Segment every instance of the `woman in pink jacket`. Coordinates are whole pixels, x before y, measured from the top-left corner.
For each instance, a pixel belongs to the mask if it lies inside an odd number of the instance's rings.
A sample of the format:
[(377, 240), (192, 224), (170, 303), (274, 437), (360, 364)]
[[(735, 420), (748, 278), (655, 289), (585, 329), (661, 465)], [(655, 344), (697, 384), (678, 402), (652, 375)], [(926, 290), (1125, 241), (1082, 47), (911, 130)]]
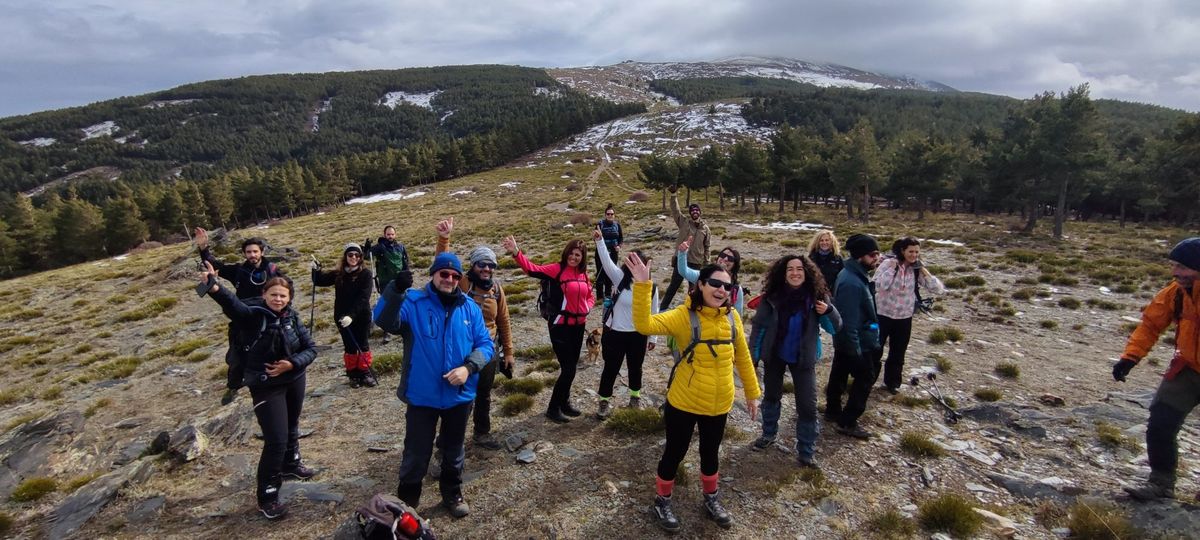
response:
[(587, 316), (595, 303), (587, 268), (586, 245), (582, 240), (570, 240), (562, 251), (559, 262), (541, 265), (532, 263), (519, 248), (514, 238), (509, 236), (503, 240), (503, 247), (511, 254), (524, 273), (533, 277), (556, 281), (562, 293), (561, 299), (548, 320), (549, 334), (552, 346), (560, 366), (560, 373), (553, 390), (545, 416), (556, 423), (567, 423), (570, 417), (577, 417), (582, 413), (570, 404), (570, 391), (576, 372), (585, 332)]

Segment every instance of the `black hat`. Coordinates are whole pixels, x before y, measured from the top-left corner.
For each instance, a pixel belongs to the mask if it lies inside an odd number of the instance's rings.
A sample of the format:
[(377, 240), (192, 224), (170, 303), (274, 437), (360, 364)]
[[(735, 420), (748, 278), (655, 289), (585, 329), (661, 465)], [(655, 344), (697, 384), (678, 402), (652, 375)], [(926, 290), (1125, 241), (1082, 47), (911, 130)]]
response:
[(852, 258), (857, 259), (870, 253), (880, 251), (877, 241), (872, 236), (864, 234), (853, 234), (846, 241), (845, 248), (849, 253)]

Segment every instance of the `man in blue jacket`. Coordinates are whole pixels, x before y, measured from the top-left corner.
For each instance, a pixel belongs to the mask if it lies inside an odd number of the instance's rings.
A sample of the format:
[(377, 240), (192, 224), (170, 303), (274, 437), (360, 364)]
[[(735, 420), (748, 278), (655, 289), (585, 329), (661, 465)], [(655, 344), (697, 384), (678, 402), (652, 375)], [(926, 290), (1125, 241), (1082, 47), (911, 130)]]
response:
[(442, 459), (439, 485), (443, 504), (455, 518), (465, 517), (470, 512), (461, 490), (466, 428), (475, 396), (479, 372), (494, 356), (493, 344), (479, 307), (462, 293), (458, 283), (464, 276), (460, 261), (453, 253), (445, 252), (437, 255), (430, 269), (431, 281), (423, 288), (412, 288), (412, 273), (407, 270), (400, 271), (393, 282), (386, 286), (374, 311), (375, 323), (388, 333), (402, 335), (404, 344), (404, 355), (397, 397), (407, 404), (405, 437), (397, 496), (415, 509), (419, 504), (423, 479), (428, 469), (439, 421), (442, 429), (437, 439)]
[[(858, 421), (863, 412), (879, 367), (873, 360), (875, 351), (879, 349), (879, 329), (873, 290), (868, 275), (880, 262), (880, 251), (876, 240), (868, 234), (854, 234), (847, 239), (846, 248), (850, 255), (839, 274), (834, 289), (834, 305), (842, 320), (842, 328), (834, 337), (834, 355), (826, 391), (825, 419), (837, 423), (836, 430), (841, 434), (860, 439), (868, 439), (871, 434), (858, 425)], [(841, 403), (849, 376), (854, 378), (845, 406)]]

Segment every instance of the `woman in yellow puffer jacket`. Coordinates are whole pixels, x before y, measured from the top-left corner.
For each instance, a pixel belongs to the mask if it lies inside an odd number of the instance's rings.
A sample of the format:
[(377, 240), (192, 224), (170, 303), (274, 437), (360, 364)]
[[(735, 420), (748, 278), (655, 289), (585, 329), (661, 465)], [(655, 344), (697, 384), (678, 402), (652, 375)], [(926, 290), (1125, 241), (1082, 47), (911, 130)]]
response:
[(671, 507), (671, 497), (676, 472), (688, 449), (694, 430), (699, 432), (700, 469), (706, 515), (724, 529), (731, 527), (733, 520), (718, 499), (719, 448), (724, 435), (726, 421), (733, 404), (735, 387), (732, 369), (736, 367), (743, 382), (747, 408), (752, 420), (756, 419), (760, 392), (740, 316), (727, 305), (733, 285), (729, 273), (715, 264), (702, 268), (696, 287), (683, 304), (663, 313), (651, 315), (652, 289), (648, 267), (632, 252), (625, 261), (633, 276), (633, 324), (638, 332), (647, 335), (671, 335), (686, 351), (692, 341), (692, 313), (699, 321), (700, 339), (674, 368), (663, 415), (666, 431), (666, 444), (657, 469), (655, 502), (652, 508), (659, 526), (670, 532), (678, 531), (680, 524)]

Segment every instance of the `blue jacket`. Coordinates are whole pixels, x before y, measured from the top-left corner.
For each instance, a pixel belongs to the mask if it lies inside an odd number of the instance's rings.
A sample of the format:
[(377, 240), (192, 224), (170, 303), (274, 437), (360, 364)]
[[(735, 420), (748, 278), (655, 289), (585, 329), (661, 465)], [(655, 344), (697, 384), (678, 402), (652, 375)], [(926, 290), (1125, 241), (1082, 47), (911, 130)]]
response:
[(834, 337), (835, 350), (854, 356), (864, 356), (880, 349), (878, 319), (875, 307), (874, 293), (865, 270), (857, 259), (847, 258), (844, 263), (844, 267), (838, 275), (834, 293), (834, 304), (842, 319), (842, 328)]
[[(478, 304), (469, 300), (456, 286), (454, 304), (446, 308), (431, 283), (420, 289), (413, 288), (397, 293), (394, 282), (388, 284), (374, 310), (374, 319), (377, 325), (388, 333), (402, 335), (404, 344), (404, 349), (400, 383), (395, 394), (407, 404), (443, 409), (474, 401), (479, 372), (494, 356), (493, 343)], [(465, 365), (471, 374), (460, 388), (449, 384), (443, 377), (447, 372)]]

